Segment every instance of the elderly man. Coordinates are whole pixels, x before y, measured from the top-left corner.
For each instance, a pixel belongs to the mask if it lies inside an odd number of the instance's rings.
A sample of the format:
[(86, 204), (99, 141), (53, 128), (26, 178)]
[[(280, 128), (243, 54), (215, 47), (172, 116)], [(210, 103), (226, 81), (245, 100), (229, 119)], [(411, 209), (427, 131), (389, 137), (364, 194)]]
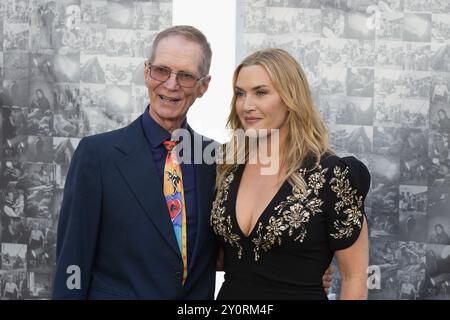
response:
[[(150, 59), (145, 62), (144, 76), (149, 96), (150, 104), (144, 113), (127, 127), (114, 131), (88, 137), (82, 139), (73, 157), (67, 178), (58, 229), (57, 260), (53, 298), (61, 299), (212, 299), (214, 295), (217, 245), (209, 225), (209, 217), (214, 194), (215, 166), (204, 162), (185, 161), (180, 164), (174, 160), (174, 130), (181, 128), (186, 129), (192, 138), (193, 149), (203, 150), (210, 143), (193, 131), (186, 122), (186, 115), (193, 102), (206, 93), (211, 78), (208, 74), (212, 55), (207, 39), (200, 31), (190, 26), (175, 26), (160, 32), (155, 39)], [(189, 155), (193, 161), (195, 151)]]

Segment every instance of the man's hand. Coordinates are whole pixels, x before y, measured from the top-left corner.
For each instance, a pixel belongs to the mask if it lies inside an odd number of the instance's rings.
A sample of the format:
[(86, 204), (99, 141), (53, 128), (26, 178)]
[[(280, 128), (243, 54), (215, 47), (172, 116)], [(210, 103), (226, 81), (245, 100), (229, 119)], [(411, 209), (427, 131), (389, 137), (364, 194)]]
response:
[(332, 284), (333, 277), (333, 273), (334, 271), (331, 265), (330, 263), (330, 265), (325, 272), (322, 278), (322, 285), (326, 294), (328, 295)]

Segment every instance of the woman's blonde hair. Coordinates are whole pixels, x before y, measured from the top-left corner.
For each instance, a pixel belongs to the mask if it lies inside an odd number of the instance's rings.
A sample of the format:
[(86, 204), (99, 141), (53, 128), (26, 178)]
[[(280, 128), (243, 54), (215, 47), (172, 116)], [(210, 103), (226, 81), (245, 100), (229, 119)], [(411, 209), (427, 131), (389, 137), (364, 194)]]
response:
[[(307, 79), (303, 70), (294, 58), (285, 50), (274, 48), (270, 48), (257, 51), (244, 59), (236, 68), (233, 77), (233, 89), (234, 91), (239, 72), (243, 67), (257, 65), (262, 66), (269, 76), (277, 92), (289, 111), (287, 120), (289, 130), (282, 157), (282, 163), (286, 168), (286, 174), (283, 178), (284, 181), (288, 180), (291, 185), (299, 187), (302, 191), (306, 190), (306, 184), (299, 171), (308, 156), (313, 156), (314, 162), (314, 169), (320, 163), (322, 155), (326, 152), (333, 153), (330, 148), (328, 138), (328, 132), (325, 124), (313, 103)], [(231, 103), (231, 111), (226, 124), (232, 130), (232, 137), (225, 150), (225, 157), (234, 159), (238, 157), (237, 153), (242, 149), (230, 146), (239, 144), (237, 140), (236, 129), (242, 129), (243, 127), (236, 110), (236, 95), (233, 95)], [(225, 162), (217, 166), (217, 174), (216, 187), (219, 188), (226, 176), (239, 165), (235, 163), (230, 164)], [(248, 151), (245, 155), (247, 161), (248, 157)], [(226, 154), (230, 149), (232, 154)]]

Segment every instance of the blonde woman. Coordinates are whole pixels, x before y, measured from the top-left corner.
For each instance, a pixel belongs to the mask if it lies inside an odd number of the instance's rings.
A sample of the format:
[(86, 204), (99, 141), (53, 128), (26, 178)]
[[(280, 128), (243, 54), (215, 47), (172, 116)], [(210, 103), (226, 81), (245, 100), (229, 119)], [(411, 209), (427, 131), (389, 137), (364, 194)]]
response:
[[(329, 149), (327, 128), (313, 104), (308, 84), (303, 70), (290, 54), (280, 49), (265, 49), (250, 55), (236, 68), (233, 79), (234, 94), (228, 124), (234, 133), (230, 144), (236, 147), (227, 149), (226, 161), (217, 167), (217, 192), (211, 215), (211, 225), (223, 248), (225, 279), (217, 299), (327, 299), (322, 286), (322, 276), (335, 254), (341, 277), (341, 299), (367, 299), (368, 232), (364, 209), (364, 201), (370, 185), (370, 175), (363, 163), (353, 157), (338, 157)], [(266, 166), (257, 150), (264, 143), (268, 144), (267, 149), (279, 157), (279, 167), (276, 172), (262, 174)], [(258, 138), (258, 144), (242, 144), (243, 139), (238, 139), (239, 128), (245, 130), (249, 137)], [(231, 163), (230, 159), (238, 159), (242, 150), (244, 155), (242, 164)], [(279, 137), (277, 149), (272, 138), (275, 134)]]

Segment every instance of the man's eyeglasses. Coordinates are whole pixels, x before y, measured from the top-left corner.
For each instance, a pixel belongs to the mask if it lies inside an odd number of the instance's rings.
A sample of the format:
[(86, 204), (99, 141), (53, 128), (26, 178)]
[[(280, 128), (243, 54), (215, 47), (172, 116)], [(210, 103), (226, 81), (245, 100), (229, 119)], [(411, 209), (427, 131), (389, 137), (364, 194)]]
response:
[(194, 87), (198, 81), (206, 77), (197, 78), (196, 76), (190, 73), (182, 71), (178, 72), (174, 72), (168, 67), (152, 65), (149, 62), (148, 65), (150, 72), (150, 77), (155, 80), (163, 82), (168, 80), (173, 72), (176, 76), (176, 78), (179, 85), (183, 87), (190, 88)]

